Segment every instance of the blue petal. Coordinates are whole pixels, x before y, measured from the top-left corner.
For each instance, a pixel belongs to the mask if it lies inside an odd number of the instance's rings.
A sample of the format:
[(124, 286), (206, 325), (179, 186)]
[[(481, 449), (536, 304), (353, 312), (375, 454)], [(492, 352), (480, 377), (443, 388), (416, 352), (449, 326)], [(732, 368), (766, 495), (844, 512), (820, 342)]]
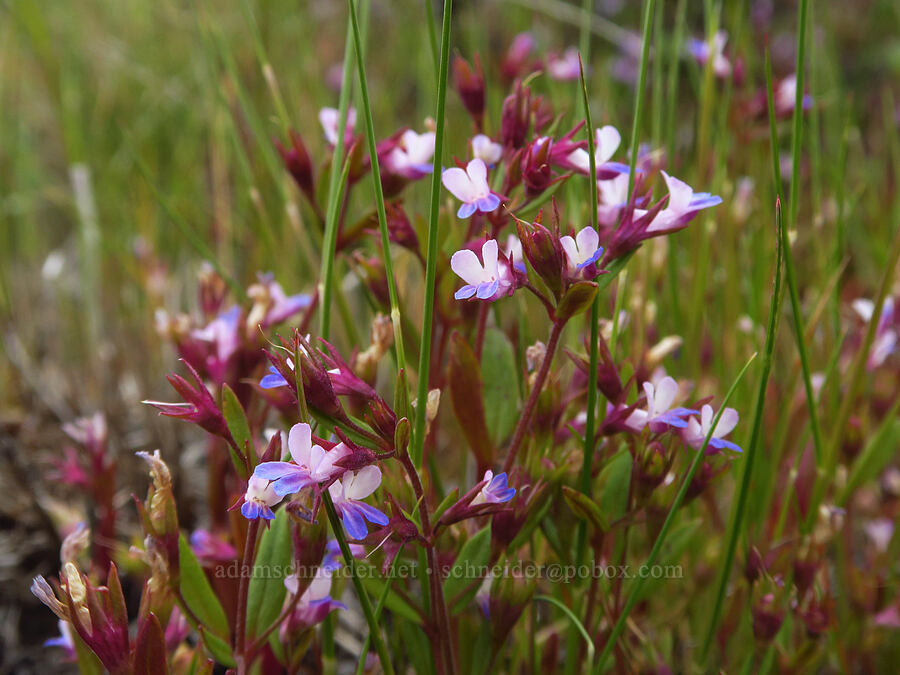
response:
[(582, 269), (597, 262), (602, 255), (604, 251), (603, 247), (598, 247), (596, 251), (592, 255), (589, 259), (577, 265), (577, 269)]
[(708, 193), (695, 193), (692, 198), (688, 207), (690, 211), (694, 211), (715, 206), (722, 203), (722, 198)]
[(491, 212), (497, 209), (500, 204), (500, 198), (492, 193), (485, 197), (477, 200), (476, 205), (479, 210), (485, 213)]
[(477, 209), (476, 205), (472, 203), (463, 203), (458, 210), (457, 215), (458, 218), (463, 219), (467, 218), (474, 214)]
[(297, 465), (289, 462), (273, 461), (260, 463), (256, 466), (254, 472), (255, 476), (268, 480), (276, 480), (292, 473), (298, 472), (303, 470)]
[(472, 285), (466, 285), (458, 290), (454, 295), (455, 299), (460, 300), (466, 299), (472, 297), (476, 292), (476, 287)]
[(416, 171), (427, 174), (432, 173), (434, 167), (430, 164), (421, 163), (417, 163), (411, 165)]
[(485, 282), (478, 285), (476, 296), (480, 299), (487, 299), (491, 297), (496, 293), (499, 286), (499, 280), (495, 280), (491, 282)]
[(378, 509), (368, 504), (360, 502), (357, 502), (355, 505), (362, 513), (365, 518), (371, 523), (381, 525), (383, 526), (389, 523), (388, 517)]
[(274, 520), (275, 515), (269, 506), (263, 505), (260, 510), (260, 514), (263, 519), (268, 520)]
[(507, 488), (502, 490), (496, 491), (492, 491), (493, 496), (497, 501), (501, 503), (506, 502), (510, 500), (515, 496), (516, 492), (516, 488)]
[(274, 372), (263, 377), (258, 384), (265, 389), (270, 389), (285, 386), (288, 384), (285, 378), (280, 373)]
[(710, 439), (709, 445), (717, 449), (727, 449), (738, 452), (742, 452), (741, 448), (735, 444), (729, 441), (722, 439), (716, 438)]
[(603, 170), (611, 171), (622, 174), (628, 174), (630, 169), (627, 165), (621, 163), (615, 162), (607, 162), (597, 167), (598, 171)]
[(259, 504), (254, 501), (245, 501), (242, 505), (240, 510), (243, 516), (249, 520), (253, 520), (259, 518)]
[(368, 530), (364, 518), (363, 513), (355, 508), (357, 504), (345, 503), (342, 506), (342, 519), (346, 530), (349, 536), (353, 539), (359, 540), (363, 539), (367, 536)]
[(301, 470), (296, 473), (282, 477), (281, 479), (275, 481), (272, 486), (276, 494), (280, 496), (286, 496), (297, 492), (308, 485), (311, 481), (307, 473)]

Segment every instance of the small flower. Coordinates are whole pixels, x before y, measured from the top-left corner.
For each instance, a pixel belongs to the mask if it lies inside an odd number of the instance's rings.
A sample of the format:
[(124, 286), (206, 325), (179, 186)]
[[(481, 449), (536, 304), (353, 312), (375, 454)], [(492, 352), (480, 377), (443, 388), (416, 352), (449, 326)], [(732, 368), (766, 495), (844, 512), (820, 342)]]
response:
[(329, 493), (350, 537), (357, 540), (365, 538), (368, 532), (365, 522), (386, 526), (389, 521), (388, 517), (378, 509), (361, 501), (373, 493), (380, 485), (382, 477), (380, 469), (376, 466), (372, 465), (363, 468), (358, 471), (346, 471), (342, 478), (334, 482), (329, 488)]
[(197, 557), (209, 560), (220, 561), (234, 560), (237, 556), (237, 551), (233, 546), (222, 538), (207, 530), (201, 529), (197, 529), (192, 532), (190, 539), (190, 544), (192, 549)]
[(509, 234), (507, 238), (507, 243), (504, 252), (517, 270), (523, 273), (527, 271), (524, 263), (522, 243), (515, 234)]
[[(689, 220), (699, 211), (722, 203), (721, 197), (712, 195), (708, 193), (695, 193), (691, 187), (682, 181), (669, 175), (665, 171), (661, 171), (669, 191), (669, 200), (664, 209), (660, 211), (647, 228), (647, 232), (665, 232), (676, 228)], [(636, 209), (634, 214), (638, 215), (641, 211)]]
[(561, 56), (555, 53), (548, 54), (547, 62), (546, 66), (548, 75), (553, 79), (560, 81), (570, 81), (579, 79), (581, 70), (578, 49), (569, 46)]
[(683, 418), (693, 414), (699, 414), (698, 411), (681, 407), (671, 408), (678, 391), (678, 384), (673, 378), (666, 376), (655, 386), (650, 382), (644, 382), (643, 387), (646, 397), (647, 410), (635, 409), (625, 421), (625, 425), (635, 431), (641, 431), (644, 427), (648, 427), (652, 433), (660, 433), (671, 427), (685, 428), (689, 425)]
[[(320, 566), (316, 570), (316, 575), (300, 597), (292, 614), (284, 626), (297, 631), (305, 629), (320, 623), (330, 612), (336, 609), (347, 609), (344, 604), (331, 598), (330, 593), (332, 582), (331, 574), (333, 570)], [(284, 585), (290, 595), (296, 595), (300, 587), (298, 578), (295, 574), (285, 577)]]
[(349, 450), (342, 442), (329, 451), (324, 450), (320, 445), (313, 443), (310, 425), (305, 422), (293, 425), (288, 435), (288, 446), (293, 462), (274, 461), (258, 464), (253, 475), (271, 481), (275, 494), (282, 496), (295, 493), (309, 485), (329, 480), (343, 470), (335, 464), (349, 454)]
[(478, 134), (471, 139), (472, 151), (473, 157), (482, 160), (486, 165), (491, 167), (501, 159), (503, 148), (501, 144), (495, 142), (488, 136), (484, 134)]
[(868, 522), (863, 526), (866, 534), (874, 546), (877, 552), (882, 553), (887, 551), (893, 536), (895, 527), (892, 519), (886, 518), (877, 518)]
[(493, 300), (510, 293), (514, 290), (515, 284), (509, 260), (505, 255), (500, 261), (497, 240), (489, 239), (482, 246), (482, 263), (471, 249), (463, 249), (453, 254), (450, 262), (452, 270), (467, 283), (455, 293), (454, 297), (459, 300), (475, 297), (484, 300)]
[(566, 255), (569, 272), (573, 274), (586, 268), (599, 260), (605, 250), (599, 246), (599, 235), (595, 229), (589, 226), (578, 232), (575, 238), (568, 235), (560, 237), (560, 242)]
[[(702, 406), (700, 413), (700, 421), (695, 417), (690, 417), (687, 422), (687, 426), (682, 430), (682, 437), (689, 446), (699, 450), (710, 431), (714, 415), (712, 407), (707, 404)], [(708, 448), (719, 450), (727, 448), (734, 451), (740, 452), (741, 448), (735, 444), (722, 438), (730, 433), (734, 429), (740, 417), (734, 408), (726, 408), (718, 421), (708, 444)]]
[(505, 78), (510, 81), (523, 74), (525, 70), (531, 67), (530, 58), (535, 46), (535, 39), (530, 33), (524, 32), (516, 35), (509, 47), (501, 65), (501, 70)]
[[(775, 89), (773, 102), (777, 114), (783, 116), (792, 114), (796, 103), (797, 87), (797, 79), (796, 74), (792, 74), (780, 80)], [(805, 94), (802, 100), (802, 109), (807, 110), (812, 107), (813, 101), (811, 95)]]
[[(621, 142), (621, 135), (614, 126), (608, 125), (595, 130), (595, 165), (598, 172), (602, 171), (628, 172), (628, 167), (609, 161), (615, 153)], [(588, 151), (582, 148), (577, 148), (567, 155), (566, 162), (576, 170), (584, 174), (590, 174), (590, 157)]]
[(495, 476), (491, 470), (487, 470), (483, 477), (484, 486), (471, 502), (472, 507), (481, 504), (497, 504), (507, 502), (513, 498), (516, 493), (516, 489), (508, 487), (507, 480), (507, 474), (504, 472)]
[[(259, 386), (264, 389), (270, 389), (289, 385), (287, 381), (272, 364), (268, 369), (268, 374), (263, 377), (259, 382)], [(293, 365), (290, 359), (287, 360), (293, 370)]]
[(626, 173), (618, 175), (611, 179), (598, 181), (599, 198), (598, 211), (598, 221), (602, 226), (613, 227), (617, 222), (621, 211), (625, 206), (628, 200), (628, 193), (629, 175)]
[(433, 168), (430, 162), (434, 154), (435, 134), (429, 131), (422, 134), (419, 134), (412, 130), (406, 130), (402, 134), (398, 143), (388, 155), (385, 164), (387, 170), (411, 179), (416, 179), (432, 172)]
[(500, 204), (500, 199), (497, 195), (492, 193), (487, 180), (487, 168), (483, 159), (475, 158), (468, 163), (465, 170), (455, 167), (444, 170), (442, 174), (442, 181), (445, 187), (457, 198), (463, 202), (457, 213), (458, 218), (468, 218), (477, 211), (488, 213), (497, 209)]
[(212, 348), (212, 353), (207, 355), (205, 365), (211, 377), (217, 382), (223, 382), (226, 369), (231, 358), (239, 348), (241, 338), (240, 307), (234, 306), (219, 315), (203, 328), (192, 330), (190, 334), (192, 338), (209, 344)]
[(273, 520), (275, 516), (271, 508), (282, 500), (283, 496), (278, 494), (274, 488), (275, 484), (254, 474), (250, 477), (244, 497), (244, 502), (241, 506), (241, 514), (250, 521), (261, 517), (266, 520)]
[(260, 282), (249, 287), (246, 294), (254, 301), (254, 305), (249, 314), (246, 323), (249, 331), (255, 331), (258, 325), (264, 329), (284, 321), (300, 311), (309, 307), (312, 301), (311, 295), (305, 294), (286, 295), (281, 285), (273, 279), (272, 275), (260, 275)]
[[(339, 111), (337, 109), (325, 107), (321, 109), (319, 113), (319, 120), (324, 132), (325, 137), (327, 142), (333, 147), (337, 145), (338, 137)], [(349, 108), (347, 114), (345, 132), (345, 139), (349, 140), (352, 136), (356, 121), (356, 110), (353, 108)]]
[(720, 78), (725, 78), (732, 73), (732, 66), (729, 60), (724, 55), (724, 48), (727, 41), (727, 32), (723, 31), (718, 31), (710, 43), (704, 40), (693, 39), (689, 40), (687, 47), (689, 53), (697, 60), (700, 65), (705, 65), (712, 57), (713, 71), (716, 76)]

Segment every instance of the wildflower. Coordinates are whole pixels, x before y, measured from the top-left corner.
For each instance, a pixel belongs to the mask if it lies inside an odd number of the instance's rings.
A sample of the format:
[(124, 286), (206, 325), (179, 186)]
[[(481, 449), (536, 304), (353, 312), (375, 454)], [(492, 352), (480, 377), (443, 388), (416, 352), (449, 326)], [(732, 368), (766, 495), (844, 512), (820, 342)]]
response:
[(504, 472), (495, 476), (491, 470), (487, 470), (484, 475), (482, 481), (484, 485), (480, 491), (471, 502), (472, 507), (481, 504), (497, 504), (507, 502), (513, 498), (516, 492), (515, 488), (508, 487), (507, 480), (507, 474)]
[(527, 135), (530, 124), (532, 106), (530, 89), (522, 85), (521, 81), (517, 80), (514, 85), (513, 90), (503, 102), (501, 114), (501, 139), (504, 146), (511, 148), (521, 148)]
[(487, 167), (482, 159), (476, 158), (469, 161), (465, 170), (458, 167), (447, 169), (442, 173), (442, 181), (445, 187), (457, 198), (463, 202), (457, 213), (458, 218), (468, 218), (477, 211), (488, 213), (497, 209), (500, 204), (500, 199), (497, 195), (492, 193), (487, 180)]
[(865, 532), (877, 552), (882, 553), (886, 552), (893, 537), (895, 527), (892, 519), (886, 518), (877, 518), (867, 522), (864, 526)]
[[(712, 407), (707, 404), (702, 406), (700, 413), (700, 421), (695, 417), (690, 417), (687, 422), (687, 426), (682, 430), (682, 437), (689, 446), (695, 449), (700, 449), (703, 445), (705, 438), (709, 434), (714, 416)], [(711, 435), (708, 447), (717, 450), (728, 449), (739, 452), (741, 448), (735, 444), (722, 438), (730, 433), (736, 425), (739, 419), (737, 411), (732, 408), (726, 408), (723, 412)]]
[(298, 294), (287, 296), (280, 284), (276, 282), (271, 274), (260, 275), (259, 283), (251, 285), (246, 293), (255, 302), (246, 321), (248, 331), (254, 331), (258, 325), (264, 329), (284, 321), (300, 311), (309, 307), (312, 301), (311, 295), (305, 294)]
[(489, 239), (482, 246), (482, 263), (471, 249), (463, 249), (453, 254), (450, 262), (452, 270), (467, 283), (453, 295), (458, 300), (467, 299), (474, 296), (483, 300), (494, 300), (514, 292), (516, 283), (515, 271), (506, 255), (499, 255), (497, 240)]
[(435, 134), (430, 131), (420, 134), (412, 130), (406, 130), (402, 134), (398, 143), (390, 152), (386, 158), (385, 167), (388, 171), (395, 173), (410, 179), (416, 179), (432, 172), (433, 168), (430, 162), (434, 154)]
[[(332, 582), (332, 569), (327, 569), (323, 566), (319, 566), (313, 579), (302, 593), (291, 616), (281, 629), (285, 631), (300, 631), (320, 623), (332, 611), (336, 609), (347, 609), (344, 604), (331, 598), (330, 593)], [(300, 578), (295, 574), (286, 577), (284, 581), (285, 588), (292, 597), (300, 591)]]
[(702, 67), (711, 59), (714, 74), (720, 78), (726, 78), (732, 73), (732, 66), (730, 62), (724, 54), (724, 48), (727, 41), (727, 32), (723, 31), (718, 31), (710, 43), (704, 40), (693, 39), (689, 40), (687, 47), (688, 51), (697, 61)]
[[(287, 381), (272, 364), (268, 369), (268, 374), (263, 377), (259, 382), (259, 386), (265, 389), (270, 389), (289, 385)], [(287, 361), (293, 370), (293, 362), (289, 358)]]
[[(321, 564), (321, 569), (327, 572), (332, 572), (340, 568), (342, 561), (342, 553), (339, 543), (336, 539), (332, 539), (327, 542), (326, 548), (326, 552)], [(348, 546), (350, 551), (354, 558), (364, 558), (366, 555), (366, 550), (364, 546), (360, 544), (349, 543)]]
[[(617, 163), (609, 162), (621, 143), (621, 135), (614, 126), (607, 125), (595, 131), (595, 164), (598, 174), (602, 171), (620, 173), (629, 171), (627, 166)], [(569, 165), (576, 170), (586, 175), (590, 173), (590, 157), (588, 151), (582, 148), (577, 148), (567, 155), (566, 159)]]
[(472, 151), (473, 157), (480, 159), (488, 166), (491, 167), (497, 163), (501, 159), (503, 149), (502, 145), (493, 141), (490, 137), (484, 134), (478, 134), (471, 139)]
[(239, 307), (235, 306), (220, 314), (204, 327), (190, 331), (191, 337), (208, 345), (210, 349), (205, 358), (204, 365), (212, 379), (220, 383), (224, 381), (226, 369), (232, 357), (239, 348), (241, 338), (240, 325), (240, 319), (241, 311)]
[(534, 37), (530, 33), (524, 32), (516, 35), (513, 40), (505, 55), (501, 65), (501, 72), (506, 79), (510, 81), (521, 75), (532, 65), (529, 61), (530, 56), (534, 49), (535, 43)]
[[(338, 137), (339, 111), (337, 109), (325, 107), (321, 109), (319, 113), (319, 120), (324, 132), (327, 143), (333, 147), (337, 145)], [(356, 110), (352, 107), (347, 110), (345, 133), (345, 143), (349, 141), (352, 137), (352, 133), (356, 122)]]
[[(867, 361), (867, 370), (873, 370), (881, 366), (892, 353), (898, 348), (898, 332), (894, 325), (895, 304), (893, 297), (887, 297), (884, 301), (880, 318), (876, 330), (875, 337)], [(874, 311), (874, 304), (871, 300), (859, 298), (853, 301), (852, 306), (858, 315), (866, 322), (871, 321)]]
[(562, 56), (555, 53), (548, 54), (547, 62), (546, 66), (548, 75), (553, 79), (561, 81), (570, 81), (579, 79), (580, 75), (580, 60), (578, 50), (573, 47), (568, 47)]
[(275, 484), (254, 474), (250, 477), (244, 497), (244, 502), (241, 507), (241, 514), (250, 521), (261, 517), (266, 520), (273, 520), (275, 516), (271, 508), (282, 500), (283, 496), (278, 494), (274, 488)]
[(628, 201), (628, 193), (629, 175), (626, 173), (618, 175), (611, 179), (598, 181), (599, 200), (597, 217), (600, 224), (609, 227), (614, 226), (618, 220), (621, 211)]
[(578, 232), (575, 238), (568, 235), (560, 237), (561, 245), (566, 255), (569, 273), (574, 274), (597, 262), (603, 254), (604, 249), (599, 246), (599, 235), (595, 229), (589, 226)]
[(507, 243), (504, 252), (512, 263), (515, 269), (525, 274), (526, 270), (524, 263), (522, 243), (515, 234), (509, 234), (507, 238)]
[[(667, 232), (677, 228), (690, 220), (699, 211), (722, 203), (721, 197), (705, 193), (695, 193), (691, 187), (682, 181), (669, 175), (665, 171), (661, 171), (669, 191), (669, 198), (665, 208), (660, 211), (645, 230), (649, 232)], [(646, 212), (636, 210), (635, 215)]]
[[(797, 78), (795, 73), (782, 79), (775, 87), (773, 103), (777, 114), (781, 116), (792, 114), (796, 103), (797, 87)], [(812, 107), (813, 101), (811, 95), (805, 94), (802, 100), (802, 109), (807, 110)]]
[(370, 465), (359, 470), (346, 472), (341, 479), (335, 481), (329, 488), (329, 493), (350, 537), (359, 540), (364, 538), (368, 532), (365, 521), (380, 525), (387, 525), (389, 521), (386, 515), (376, 508), (360, 501), (373, 493), (380, 486), (382, 475), (378, 466)]
[(689, 425), (683, 418), (693, 414), (699, 414), (698, 411), (680, 407), (671, 408), (678, 391), (678, 384), (673, 378), (666, 376), (656, 385), (650, 382), (643, 382), (643, 388), (645, 393), (647, 410), (635, 409), (625, 421), (625, 425), (635, 431), (639, 431), (646, 427), (653, 433), (660, 433), (671, 427), (685, 428)]
[(288, 446), (293, 462), (276, 461), (259, 463), (254, 472), (254, 476), (271, 481), (275, 494), (281, 496), (292, 494), (309, 485), (329, 480), (342, 471), (335, 463), (349, 455), (349, 449), (342, 443), (327, 451), (319, 445), (313, 442), (310, 425), (306, 423), (297, 423), (290, 429), (288, 436)]
[[(193, 531), (190, 537), (190, 544), (193, 551), (198, 558), (211, 561), (226, 561), (235, 559), (237, 556), (237, 551), (233, 546), (222, 538), (207, 530), (203, 529), (198, 529)], [(279, 499), (271, 504), (278, 503)], [(251, 477), (251, 483), (255, 478)], [(249, 485), (247, 492), (250, 493)]]

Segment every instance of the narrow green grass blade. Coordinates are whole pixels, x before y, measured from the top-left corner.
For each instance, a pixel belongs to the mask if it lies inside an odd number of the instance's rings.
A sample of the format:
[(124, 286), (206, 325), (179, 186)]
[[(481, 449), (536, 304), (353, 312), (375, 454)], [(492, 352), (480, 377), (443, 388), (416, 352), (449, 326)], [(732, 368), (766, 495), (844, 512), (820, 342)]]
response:
[(416, 414), (411, 457), (416, 467), (421, 468), (424, 455), (426, 398), (428, 392), (434, 307), (440, 202), (441, 172), (445, 125), (445, 109), (449, 62), (449, 49), (451, 22), (452, 0), (444, 0), (437, 98), (435, 144), (431, 190), (430, 213), (426, 249), (426, 271), (424, 293), (424, 306), (419, 358)]
[[(656, 563), (669, 532), (677, 516), (678, 511), (685, 497), (694, 476), (705, 456), (707, 447), (719, 420), (748, 369), (755, 359), (757, 354), (753, 354), (741, 370), (726, 394), (719, 409), (714, 417), (709, 430), (700, 449), (696, 453), (688, 471), (673, 502), (645, 563), (649, 567)], [(638, 577), (632, 586), (627, 600), (605, 645), (594, 668), (594, 672), (598, 675), (604, 672), (604, 666), (625, 626), (628, 617), (636, 602), (647, 577)]]
[(760, 377), (750, 440), (744, 452), (743, 473), (728, 533), (728, 540), (725, 556), (720, 568), (714, 606), (701, 653), (701, 664), (705, 663), (719, 620), (724, 603), (726, 588), (730, 577), (738, 540), (741, 533), (744, 514), (749, 495), (754, 464), (760, 442), (768, 382), (772, 367), (774, 346), (780, 312), (783, 254), (783, 240), (780, 233), (783, 228), (782, 211), (780, 201), (776, 198), (775, 220), (776, 228), (776, 262), (770, 308)]
[(371, 171), (383, 256), (391, 306), (391, 316), (394, 329), (394, 343), (396, 351), (398, 370), (405, 370), (406, 365), (399, 300), (394, 274), (386, 216), (385, 204), (371, 108), (363, 58), (362, 42), (356, 8), (355, 0), (348, 0), (352, 28), (353, 32), (363, 114), (366, 122), (366, 133), (371, 166)]

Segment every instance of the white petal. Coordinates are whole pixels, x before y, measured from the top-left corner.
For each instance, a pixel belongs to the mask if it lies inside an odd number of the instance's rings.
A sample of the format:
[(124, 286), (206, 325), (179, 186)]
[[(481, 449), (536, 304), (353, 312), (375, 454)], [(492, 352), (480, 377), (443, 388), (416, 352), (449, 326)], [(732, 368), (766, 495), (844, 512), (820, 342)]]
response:
[(450, 263), (452, 271), (464, 280), (468, 284), (477, 285), (487, 280), (485, 277), (485, 271), (474, 252), (468, 249), (463, 249), (454, 253), (451, 259)]
[(565, 235), (560, 238), (560, 242), (568, 259), (570, 266), (573, 267), (580, 263), (578, 252), (575, 240), (571, 236)]
[(614, 126), (607, 125), (596, 131), (596, 139), (595, 158), (598, 165), (607, 162), (614, 155), (620, 144), (621, 140), (621, 136), (619, 132)]
[(316, 575), (304, 593), (304, 598), (310, 601), (319, 600), (329, 595), (332, 583), (331, 575), (324, 572), (319, 568)]
[(350, 476), (345, 478), (345, 496), (347, 499), (360, 500), (365, 498), (372, 494), (379, 486), (382, 479), (382, 475), (380, 469), (374, 465), (369, 465), (355, 472), (351, 472)]
[(483, 270), (488, 279), (498, 278), (498, 242), (494, 239), (489, 239), (483, 244), (482, 248)]
[(473, 158), (467, 165), (466, 171), (476, 193), (476, 197), (478, 198), (489, 195), (490, 189), (487, 180), (487, 169), (484, 161), (478, 158)]
[(706, 404), (701, 407), (701, 425), (702, 433), (705, 437), (711, 427), (713, 416), (713, 411), (711, 405)]
[(714, 436), (717, 438), (721, 438), (729, 434), (735, 427), (739, 420), (739, 414), (734, 408), (726, 408), (723, 412), (715, 429)]
[(866, 322), (870, 321), (874, 311), (874, 302), (867, 299), (860, 298), (853, 301), (852, 306), (859, 316)]
[(676, 396), (678, 392), (678, 384), (673, 378), (667, 376), (660, 382), (656, 388), (656, 395), (654, 401), (654, 408), (650, 415), (655, 417), (667, 411), (671, 408)]
[(288, 437), (288, 445), (291, 456), (298, 465), (309, 467), (310, 457), (310, 450), (312, 445), (311, 438), (311, 429), (308, 423), (297, 423), (290, 429)]
[(567, 157), (567, 161), (576, 168), (586, 173), (590, 172), (589, 156), (588, 152), (583, 149), (579, 148), (570, 153)]
[(458, 199), (464, 202), (474, 202), (478, 197), (477, 193), (466, 171), (457, 167), (452, 167), (442, 172), (442, 182), (447, 189)]
[(577, 247), (582, 259), (580, 262), (586, 260), (598, 249), (599, 243), (599, 236), (596, 230), (589, 226), (582, 229), (576, 236), (576, 241)]
[(686, 212), (693, 194), (693, 189), (683, 181), (669, 175), (665, 171), (661, 171), (668, 188), (670, 196), (666, 208), (676, 214), (680, 215)]
[(299, 581), (295, 573), (284, 578), (284, 585), (288, 592), (292, 595), (296, 594), (299, 587)]

